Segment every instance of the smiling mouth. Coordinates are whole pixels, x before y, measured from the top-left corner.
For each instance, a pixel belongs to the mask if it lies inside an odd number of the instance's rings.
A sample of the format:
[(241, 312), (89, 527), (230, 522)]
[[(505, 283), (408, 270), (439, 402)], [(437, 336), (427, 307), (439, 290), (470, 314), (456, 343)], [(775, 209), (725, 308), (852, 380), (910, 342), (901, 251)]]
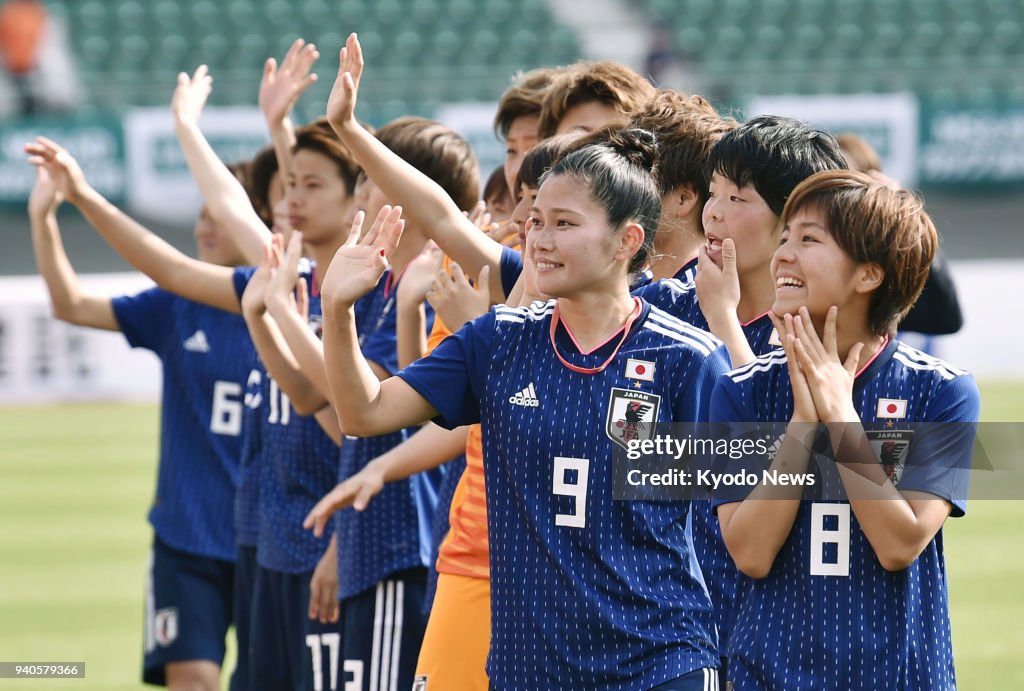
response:
[(535, 260), (535, 267), (538, 272), (544, 272), (560, 268), (564, 265), (548, 261), (540, 260)]
[(714, 237), (709, 236), (707, 239), (707, 249), (709, 253), (714, 253), (722, 251), (722, 240)]
[(776, 288), (801, 288), (805, 287), (805, 283), (794, 277), (779, 276), (776, 280)]

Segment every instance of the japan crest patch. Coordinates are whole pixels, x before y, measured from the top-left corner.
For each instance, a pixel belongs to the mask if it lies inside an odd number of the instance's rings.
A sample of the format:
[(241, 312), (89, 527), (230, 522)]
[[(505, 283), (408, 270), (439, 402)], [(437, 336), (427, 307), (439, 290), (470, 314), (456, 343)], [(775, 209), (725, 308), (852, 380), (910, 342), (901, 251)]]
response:
[(898, 485), (903, 473), (909, 454), (909, 448), (914, 432), (910, 430), (887, 430), (865, 430), (866, 435), (873, 450), (888, 478), (894, 485)]
[(608, 437), (619, 446), (628, 449), (628, 442), (635, 440), (640, 441), (652, 439), (659, 412), (661, 396), (641, 391), (612, 387), (610, 394), (605, 430)]

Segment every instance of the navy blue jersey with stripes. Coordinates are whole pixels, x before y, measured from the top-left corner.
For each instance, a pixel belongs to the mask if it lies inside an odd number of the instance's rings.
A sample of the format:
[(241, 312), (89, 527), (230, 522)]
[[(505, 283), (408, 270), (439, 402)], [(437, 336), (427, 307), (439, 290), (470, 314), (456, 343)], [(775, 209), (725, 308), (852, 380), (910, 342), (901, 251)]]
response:
[(698, 257), (695, 256), (682, 265), (672, 278), (679, 281), (684, 284), (692, 283), (695, 279), (698, 265)]
[[(339, 598), (346, 599), (367, 590), (393, 573), (414, 567), (427, 567), (431, 553), (431, 531), (443, 470), (431, 470), (400, 481), (388, 483), (363, 512), (347, 509), (337, 513)], [(392, 375), (397, 371), (396, 306), (397, 285), (391, 285), (392, 272), (386, 271), (373, 291), (361, 298), (354, 307), (357, 334), (363, 355)], [(383, 435), (361, 438), (347, 437), (342, 444), (337, 480), (343, 481), (362, 470), (367, 464), (406, 440), (415, 430), (411, 429)], [(428, 334), (433, 322), (433, 310), (427, 305), (426, 310)]]
[(461, 455), (444, 465), (444, 475), (438, 493), (438, 501), (434, 516), (431, 533), (431, 555), (429, 561), (429, 569), (424, 600), (424, 613), (429, 614), (436, 592), (437, 586), (438, 572), (436, 567), (439, 554), (439, 549), (450, 529), (450, 515), (451, 507), (454, 496), (466, 467), (466, 455)]
[[(247, 377), (244, 396), (243, 439), (239, 467), (239, 478), (235, 496), (234, 521), (237, 544), (255, 548), (258, 540), (259, 505), (258, 501), (259, 469), (264, 452), (263, 441), (264, 428), (262, 402), (266, 396), (267, 388), (266, 381), (267, 377), (254, 347), (252, 353), (251, 368)], [(235, 271), (250, 276), (255, 272), (255, 267), (244, 267)]]
[[(613, 501), (613, 458), (620, 453), (631, 409), (644, 429), (653, 430), (654, 422), (695, 421), (706, 417), (712, 383), (727, 367), (724, 349), (715, 338), (641, 302), (641, 313), (610, 366), (596, 374), (581, 374), (560, 362), (549, 341), (554, 301), (521, 308), (499, 306), (441, 343), (432, 354), (398, 374), (439, 411), (438, 423), (451, 427), (482, 421), (486, 479), (492, 598), (492, 637), (487, 669), (495, 688), (510, 691), (521, 689), (646, 689), (703, 667), (717, 667), (717, 649), (711, 608), (686, 527), (691, 502)], [(611, 355), (620, 340), (583, 355), (563, 327), (555, 334), (562, 357), (576, 367), (596, 367)]]
[(234, 562), (236, 550), (232, 511), (242, 444), (244, 387), (254, 348), (241, 316), (190, 301), (155, 287), (139, 294), (112, 299), (112, 306), (122, 332), (132, 346), (152, 350), (163, 364), (160, 455), (156, 494), (148, 517), (160, 539), (170, 547), (187, 553)]
[(243, 422), (243, 441), (240, 463), (239, 481), (236, 493), (234, 511), (234, 521), (237, 544), (254, 548), (258, 543), (259, 508), (259, 475), (265, 455), (263, 439), (265, 432), (265, 412), (262, 404), (269, 394), (268, 376), (256, 354), (247, 378), (244, 398), (245, 408)]
[[(720, 643), (726, 651), (737, 581), (739, 575), (722, 539), (720, 529), (709, 501), (695, 502), (691, 515), (694, 546), (715, 610)], [(632, 292), (679, 319), (707, 331), (709, 325), (699, 306), (694, 278), (697, 264), (695, 259), (687, 263), (674, 278), (661, 280)], [(782, 344), (767, 312), (742, 325), (747, 341), (755, 355), (761, 355), (780, 348)]]
[[(908, 568), (893, 572), (883, 569), (847, 501), (834, 462), (816, 453), (808, 466), (818, 479), (805, 493), (791, 531), (765, 579), (753, 579), (741, 575), (736, 617), (728, 646), (730, 679), (738, 689), (955, 690), (942, 534), (941, 530)], [(900, 491), (922, 491), (949, 500), (953, 516), (963, 516), (974, 425), (954, 425), (953, 435), (914, 423), (976, 423), (981, 405), (973, 376), (897, 341), (891, 341), (856, 377), (852, 399), (870, 439), (900, 439), (906, 454), (893, 464), (891, 477)], [(785, 353), (778, 351), (728, 373), (716, 386), (711, 406), (711, 419), (726, 422), (788, 421), (793, 411), (792, 393)], [(715, 506), (742, 499), (753, 487), (740, 487), (714, 499)], [(883, 464), (887, 463), (884, 442), (879, 442)]]
[[(313, 416), (300, 416), (292, 409), (287, 396), (264, 371), (263, 376), (266, 386), (261, 403), (263, 427), (262, 439), (263, 455), (258, 473), (259, 515), (257, 551), (259, 566), (276, 571), (295, 574), (312, 571), (323, 554), (333, 531), (328, 530), (321, 539), (314, 538), (311, 531), (302, 530), (302, 522), (315, 503), (337, 483), (338, 447), (321, 429)], [(311, 266), (304, 264), (299, 270), (309, 286), (309, 325), (320, 336), (322, 323), (319, 292), (315, 292)], [(241, 297), (252, 272), (235, 271), (235, 292)]]
[[(699, 305), (694, 279), (696, 268), (695, 262), (690, 262), (681, 269), (674, 278), (657, 281), (633, 290), (633, 294), (639, 297), (677, 318), (704, 330), (708, 330), (708, 323)], [(766, 312), (741, 325), (748, 342), (756, 356), (782, 347), (771, 321), (769, 313)], [(683, 280), (680, 275), (693, 274), (687, 280)]]

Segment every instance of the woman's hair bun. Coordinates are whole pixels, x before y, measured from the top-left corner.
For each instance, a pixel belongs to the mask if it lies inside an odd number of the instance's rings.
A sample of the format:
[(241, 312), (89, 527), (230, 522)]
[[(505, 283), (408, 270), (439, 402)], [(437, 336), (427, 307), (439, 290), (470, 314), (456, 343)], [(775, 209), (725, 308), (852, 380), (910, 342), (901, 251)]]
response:
[(633, 128), (609, 131), (605, 144), (630, 163), (650, 173), (654, 173), (658, 160), (658, 146), (655, 134), (645, 129)]

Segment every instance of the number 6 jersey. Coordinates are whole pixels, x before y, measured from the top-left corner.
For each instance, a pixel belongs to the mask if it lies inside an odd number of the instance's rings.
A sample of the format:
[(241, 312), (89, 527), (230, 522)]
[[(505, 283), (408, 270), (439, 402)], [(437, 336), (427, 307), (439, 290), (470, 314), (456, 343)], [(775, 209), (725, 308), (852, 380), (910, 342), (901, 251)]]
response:
[[(765, 579), (754, 579), (741, 575), (733, 627), (728, 646), (730, 680), (740, 689), (953, 690), (955, 685), (941, 529), (909, 567), (893, 573), (882, 568), (844, 494), (827, 440), (814, 446), (830, 452), (812, 454), (808, 467), (818, 481), (807, 488), (788, 537)], [(891, 341), (857, 374), (852, 395), (867, 436), (887, 474), (899, 490), (926, 492), (951, 502), (953, 516), (962, 516), (966, 508), (966, 479), (980, 399), (972, 376), (902, 343)], [(723, 376), (715, 389), (711, 406), (712, 423), (788, 422), (792, 414), (792, 391), (785, 353), (777, 350)], [(755, 486), (728, 489), (728, 497), (716, 493), (715, 505), (742, 500)]]
[(727, 368), (725, 352), (714, 337), (639, 301), (637, 317), (601, 347), (584, 355), (557, 316), (554, 301), (521, 308), (499, 306), (441, 343), (431, 354), (398, 374), (440, 412), (439, 423), (449, 427), (482, 422), (492, 587), (492, 636), (487, 669), (495, 689), (647, 689), (700, 668), (718, 666), (717, 648), (710, 602), (685, 529), (690, 502), (614, 501), (612, 457), (629, 439), (652, 435), (655, 422), (695, 421), (705, 416), (713, 381)]
[(178, 297), (157, 287), (134, 295), (115, 298), (111, 302), (120, 328), (131, 346), (149, 349), (159, 357), (163, 366), (160, 453), (156, 494), (148, 517), (160, 539), (173, 548), (195, 555), (234, 562), (236, 555), (233, 508), (242, 442), (243, 399), (246, 380), (255, 351), (242, 317)]

